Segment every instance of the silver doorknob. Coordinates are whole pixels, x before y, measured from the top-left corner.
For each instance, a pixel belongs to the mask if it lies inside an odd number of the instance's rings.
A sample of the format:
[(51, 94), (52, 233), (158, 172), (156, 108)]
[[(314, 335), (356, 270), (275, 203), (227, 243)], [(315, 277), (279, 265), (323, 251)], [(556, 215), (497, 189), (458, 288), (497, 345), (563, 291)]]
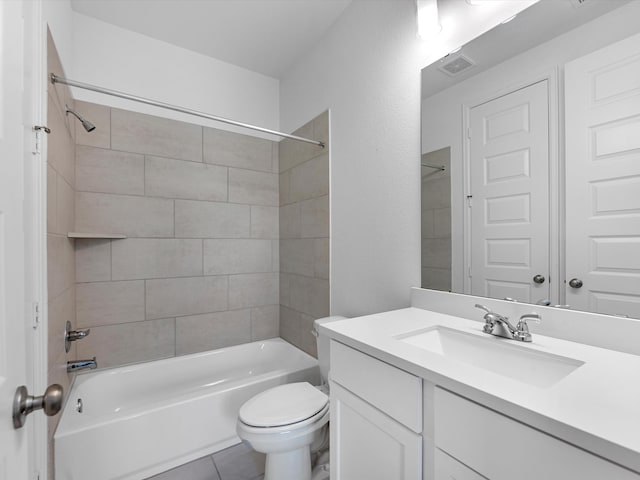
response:
[(36, 397), (29, 395), (25, 385), (18, 387), (14, 395), (13, 410), (13, 424), (15, 429), (21, 428), (25, 423), (27, 415), (36, 410), (43, 409), (46, 416), (52, 416), (56, 414), (61, 410), (63, 397), (63, 388), (58, 384), (52, 384), (46, 390), (44, 395)]
[(573, 288), (578, 289), (582, 287), (583, 285), (583, 281), (577, 278), (574, 278), (569, 281), (569, 286)]
[(543, 284), (545, 281), (545, 277), (542, 275), (538, 274), (533, 277), (533, 279), (534, 283), (539, 284)]

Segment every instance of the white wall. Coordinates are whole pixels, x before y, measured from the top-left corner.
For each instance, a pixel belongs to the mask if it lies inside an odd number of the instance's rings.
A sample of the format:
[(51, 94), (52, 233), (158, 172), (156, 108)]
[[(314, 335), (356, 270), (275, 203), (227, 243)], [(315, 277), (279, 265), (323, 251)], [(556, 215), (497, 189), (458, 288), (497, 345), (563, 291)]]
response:
[(45, 28), (45, 33), (43, 37), (46, 39), (46, 27), (48, 25), (55, 43), (61, 61), (67, 72), (73, 63), (73, 15), (70, 0), (44, 0), (42, 4), (43, 28)]
[[(640, 30), (637, 20), (640, 16), (640, 2), (632, 2), (628, 4), (502, 63), (422, 101), (422, 154), (449, 146), (451, 147), (452, 200), (452, 218), (460, 220), (452, 222), (452, 247), (453, 291), (463, 292), (463, 200), (465, 193), (463, 189), (463, 170), (462, 105), (473, 105), (509, 91), (509, 87), (519, 88), (530, 81), (534, 81), (557, 69), (562, 80), (564, 63), (636, 33)], [(560, 105), (564, 101), (560, 90)]]
[[(68, 75), (75, 80), (204, 112), (272, 129), (279, 129), (279, 80), (202, 55), (101, 21), (85, 15), (73, 12), (74, 34), (74, 64)], [(178, 113), (76, 88), (73, 95), (78, 99), (174, 119), (232, 130), (251, 135), (257, 135), (248, 129), (241, 130)]]
[(293, 130), (326, 109), (330, 109), (331, 135), (331, 311), (335, 314), (360, 315), (409, 305), (409, 288), (420, 284), (420, 69), (532, 3), (509, 0), (492, 2), (490, 7), (472, 7), (461, 1), (440, 2), (443, 33), (432, 42), (419, 41), (416, 36), (415, 4), (413, 0), (354, 0), (319, 44), (302, 58), (281, 80), (281, 125), (284, 130)]

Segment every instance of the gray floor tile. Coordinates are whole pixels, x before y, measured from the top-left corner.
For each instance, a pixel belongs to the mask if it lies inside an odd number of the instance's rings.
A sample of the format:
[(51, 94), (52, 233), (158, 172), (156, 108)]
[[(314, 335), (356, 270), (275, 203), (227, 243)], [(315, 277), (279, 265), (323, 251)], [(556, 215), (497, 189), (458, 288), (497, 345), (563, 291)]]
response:
[(214, 454), (212, 457), (220, 475), (220, 480), (257, 480), (263, 478), (265, 461), (265, 455), (254, 451), (247, 445), (243, 443)]
[(160, 474), (149, 478), (148, 480), (220, 480), (219, 476), (211, 457), (205, 457), (189, 463)]

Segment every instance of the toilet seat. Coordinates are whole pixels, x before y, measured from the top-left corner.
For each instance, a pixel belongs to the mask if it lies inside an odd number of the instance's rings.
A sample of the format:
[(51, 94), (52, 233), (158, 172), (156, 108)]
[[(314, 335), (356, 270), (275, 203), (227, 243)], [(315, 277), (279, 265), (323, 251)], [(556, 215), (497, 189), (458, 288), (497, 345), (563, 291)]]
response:
[(290, 427), (294, 426), (301, 427), (315, 421), (318, 416), (322, 416), (329, 407), (329, 400), (328, 396), (307, 382), (301, 382), (282, 385), (265, 391), (255, 396), (243, 405), (239, 412), (239, 420), (245, 425), (249, 427), (269, 429), (278, 429), (278, 427)]

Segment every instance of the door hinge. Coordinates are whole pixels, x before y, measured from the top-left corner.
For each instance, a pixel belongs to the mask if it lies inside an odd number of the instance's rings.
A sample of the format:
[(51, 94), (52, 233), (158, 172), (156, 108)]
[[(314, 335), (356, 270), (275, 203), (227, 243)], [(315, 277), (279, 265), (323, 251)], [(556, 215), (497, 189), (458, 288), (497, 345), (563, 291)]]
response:
[(44, 126), (33, 126), (33, 130), (35, 133), (35, 142), (33, 154), (37, 154), (41, 153), (42, 135), (42, 131), (50, 135), (51, 131), (48, 127)]
[(32, 311), (33, 323), (32, 328), (35, 330), (39, 327), (40, 323), (40, 312), (39, 303), (37, 302), (33, 302), (32, 307)]
[(472, 138), (472, 130), (469, 126), (469, 128), (467, 128), (467, 138), (470, 139)]
[(466, 197), (469, 209), (470, 208), (472, 207), (472, 200), (473, 196), (471, 195), (467, 195)]

